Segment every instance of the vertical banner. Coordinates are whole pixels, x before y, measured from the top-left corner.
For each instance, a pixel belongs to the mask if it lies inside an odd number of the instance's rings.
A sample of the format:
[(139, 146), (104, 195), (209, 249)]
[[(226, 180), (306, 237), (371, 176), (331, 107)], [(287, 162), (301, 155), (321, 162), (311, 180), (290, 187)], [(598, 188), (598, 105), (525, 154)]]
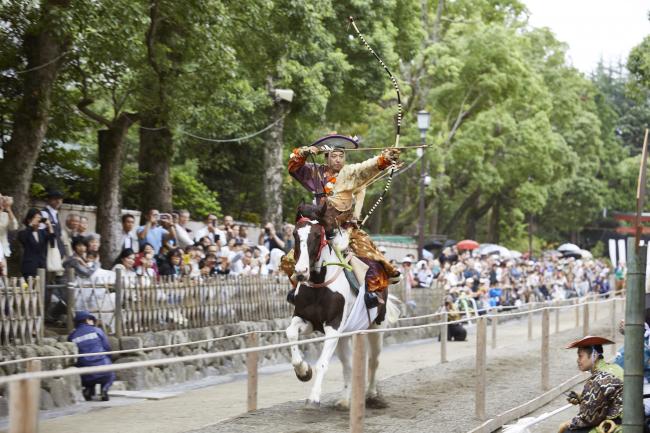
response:
[(616, 251), (616, 240), (614, 239), (609, 239), (608, 244), (609, 256), (611, 263), (614, 268), (617, 266), (617, 262), (616, 257), (617, 256)]
[(622, 262), (625, 266), (626, 262), (626, 241), (623, 239), (619, 239), (618, 242), (618, 254), (619, 260), (614, 265), (614, 266), (618, 266), (618, 262)]

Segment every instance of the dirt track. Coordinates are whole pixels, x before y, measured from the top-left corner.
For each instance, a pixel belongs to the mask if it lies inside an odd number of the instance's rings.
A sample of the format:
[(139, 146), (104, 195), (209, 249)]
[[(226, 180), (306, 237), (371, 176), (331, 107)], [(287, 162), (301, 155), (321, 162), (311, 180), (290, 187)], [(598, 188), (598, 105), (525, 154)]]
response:
[[(365, 432), (465, 432), (481, 423), (474, 416), (474, 357), (467, 357), (455, 362), (417, 370), (391, 377), (381, 382), (380, 389), (390, 406), (387, 410), (367, 410)], [(540, 394), (540, 376), (539, 339), (527, 342), (524, 336), (524, 341), (511, 341), (509, 345), (488, 354), (488, 378), (487, 405), (488, 417), (492, 416), (525, 402)], [(222, 423), (196, 430), (195, 433), (245, 432), (278, 433), (331, 433), (348, 431), (348, 414), (335, 410), (332, 405), (338, 394), (330, 394), (324, 397), (323, 407), (318, 411), (304, 409), (301, 401), (293, 401), (243, 415)], [(576, 374), (574, 351), (559, 349), (567, 342), (579, 336), (580, 331), (570, 330), (551, 336), (551, 384), (556, 385)], [(608, 327), (594, 327), (591, 332), (608, 334)]]

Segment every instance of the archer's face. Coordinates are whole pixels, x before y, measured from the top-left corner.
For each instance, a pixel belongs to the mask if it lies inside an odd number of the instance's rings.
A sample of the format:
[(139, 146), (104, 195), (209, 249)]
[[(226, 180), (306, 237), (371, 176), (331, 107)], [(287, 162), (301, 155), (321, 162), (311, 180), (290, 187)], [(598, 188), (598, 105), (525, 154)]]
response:
[(345, 153), (340, 151), (331, 151), (328, 155), (327, 162), (328, 166), (335, 172), (338, 173), (342, 169), (345, 164)]

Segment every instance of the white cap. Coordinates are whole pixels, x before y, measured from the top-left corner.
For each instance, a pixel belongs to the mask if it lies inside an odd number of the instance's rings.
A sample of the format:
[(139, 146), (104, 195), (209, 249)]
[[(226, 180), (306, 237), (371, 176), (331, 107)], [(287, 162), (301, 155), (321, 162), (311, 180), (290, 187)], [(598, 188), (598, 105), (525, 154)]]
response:
[(402, 258), (400, 262), (400, 263), (404, 264), (403, 263), (407, 262), (412, 264), (413, 262), (413, 261), (410, 256), (406, 256)]

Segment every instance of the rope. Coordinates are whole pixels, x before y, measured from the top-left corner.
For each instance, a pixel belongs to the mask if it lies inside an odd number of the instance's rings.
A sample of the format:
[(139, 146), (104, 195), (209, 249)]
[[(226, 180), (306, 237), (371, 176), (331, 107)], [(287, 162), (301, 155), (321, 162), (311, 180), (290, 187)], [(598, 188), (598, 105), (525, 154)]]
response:
[[(58, 56), (51, 60), (47, 62), (37, 66), (23, 70), (18, 71), (14, 71), (14, 73), (18, 75), (33, 71), (38, 70), (50, 65), (50, 64), (54, 63), (70, 52), (71, 51), (65, 51)], [(9, 70), (4, 70), (7, 71), (11, 71)]]
[[(250, 134), (240, 137), (229, 139), (217, 139), (209, 138), (197, 135), (196, 134), (184, 131), (182, 129), (176, 130), (179, 134), (188, 136), (192, 138), (208, 142), (215, 143), (219, 143), (240, 142), (245, 141), (261, 134), (267, 131), (276, 125), (286, 117), (288, 113), (286, 113), (271, 123), (260, 130)], [(166, 127), (162, 127), (152, 128), (148, 127), (140, 126), (140, 128), (145, 130), (152, 131), (157, 131), (161, 130), (170, 129)]]
[[(202, 355), (215, 355), (207, 358), (231, 355), (232, 354), (241, 354), (287, 347), (294, 345), (314, 343), (333, 338), (341, 338), (358, 334), (384, 333), (413, 330), (460, 323), (471, 322), (478, 317), (467, 317), (456, 321), (438, 322), (390, 328), (371, 329), (360, 331), (353, 331), (329, 337), (320, 337), (292, 342), (242, 349), (216, 353)], [(250, 331), (238, 334), (210, 339), (145, 348), (120, 350), (116, 351), (79, 354), (58, 355), (28, 358), (3, 362), (0, 365), (20, 363), (32, 360), (46, 360), (68, 358), (74, 358), (97, 355), (105, 355), (136, 352), (183, 346), (240, 337), (252, 334), (261, 334), (284, 333), (284, 330), (264, 330), (260, 331)], [(494, 318), (521, 315), (537, 312), (546, 309), (555, 309), (579, 307), (585, 303), (554, 307), (549, 306), (538, 309), (512, 313), (490, 314), (483, 315), (478, 318)], [(138, 364), (135, 366), (164, 365), (175, 362), (189, 361), (206, 358), (193, 358), (201, 355), (191, 355), (184, 357), (165, 358), (176, 361), (142, 365), (139, 363), (163, 360), (140, 361), (116, 365), (131, 365)], [(12, 381), (6, 379), (20, 376), (28, 373), (19, 374), (0, 378), (0, 384)], [(611, 298), (604, 301), (592, 301), (585, 304), (606, 303), (625, 298)], [(85, 370), (81, 374), (87, 374), (85, 369), (98, 367), (85, 367), (81, 368), (73, 367), (79, 370)], [(120, 368), (112, 370), (108, 368), (100, 371), (113, 371), (126, 369)], [(68, 371), (69, 369), (63, 370), (54, 370), (50, 372)], [(426, 315), (420, 317), (430, 317), (434, 315)], [(90, 372), (101, 372), (94, 370)], [(219, 355), (225, 353), (227, 355)]]

